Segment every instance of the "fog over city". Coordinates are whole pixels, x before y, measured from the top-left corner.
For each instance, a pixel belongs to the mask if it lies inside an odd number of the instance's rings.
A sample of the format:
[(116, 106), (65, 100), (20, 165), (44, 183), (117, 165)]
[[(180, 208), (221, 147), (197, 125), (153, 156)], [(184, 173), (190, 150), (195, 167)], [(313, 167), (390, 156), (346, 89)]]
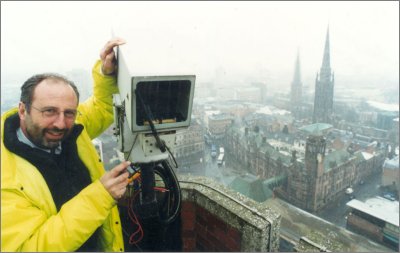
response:
[(316, 74), (321, 66), (325, 39), (328, 27), (330, 35), (331, 67), (335, 74), (335, 90), (352, 87), (367, 89), (377, 88), (398, 94), (399, 60), (399, 4), (396, 0), (391, 2), (349, 1), (333, 2), (227, 2), (135, 2), (30, 2), (1, 2), (1, 76), (2, 86), (9, 84), (19, 85), (33, 73), (51, 71), (64, 73), (73, 69), (84, 69), (89, 71), (101, 48), (113, 32), (126, 39), (130, 48), (134, 49), (134, 56), (141, 65), (155, 68), (163, 62), (177, 69), (184, 66), (197, 76), (197, 83), (214, 82), (217, 75), (220, 79), (217, 85), (232, 85), (253, 82), (264, 82), (272, 93), (274, 89), (288, 93), (293, 76), (296, 57), (299, 52), (302, 84), (313, 92)]
[[(91, 70), (106, 42), (115, 37), (122, 37), (127, 43), (119, 48), (118, 94), (113, 94), (114, 123), (92, 141), (106, 170), (110, 170), (125, 159), (131, 161), (143, 175), (130, 185), (129, 196), (119, 208), (131, 205), (146, 184), (142, 178), (151, 179), (147, 168), (162, 161), (153, 168), (157, 177), (157, 202), (183, 208), (179, 213), (159, 205), (165, 212), (179, 215), (178, 229), (156, 229), (164, 234), (162, 239), (152, 240), (144, 247), (131, 242), (130, 229), (124, 231), (126, 251), (241, 251), (302, 252), (310, 251), (351, 252), (398, 252), (399, 242), (399, 1), (75, 1), (18, 1), (1, 1), (1, 112), (6, 118), (18, 104), (21, 85), (34, 74), (46, 72), (62, 73), (77, 84), (81, 102), (93, 94)], [(38, 110), (32, 101), (35, 112), (30, 118), (41, 116), (54, 125), (59, 119), (44, 103)], [(167, 184), (163, 175), (154, 168), (170, 171), (179, 187)], [(170, 247), (178, 237), (180, 249), (156, 250), (153, 241), (159, 241), (162, 247)], [(126, 215), (120, 212), (122, 227), (136, 228), (122, 216), (131, 216), (129, 210)], [(93, 110), (82, 110), (75, 123), (90, 113), (94, 118)], [(5, 119), (6, 138), (13, 132)], [(66, 122), (66, 109), (56, 108)], [(154, 138), (148, 133), (153, 122), (158, 133), (152, 128)], [(227, 242), (219, 238), (222, 234), (230, 238)], [(170, 195), (183, 191), (182, 198)], [(142, 211), (145, 217), (156, 213)], [(236, 242), (236, 248), (223, 248)], [(217, 249), (213, 242), (223, 245)], [(168, 152), (162, 152), (164, 143)]]

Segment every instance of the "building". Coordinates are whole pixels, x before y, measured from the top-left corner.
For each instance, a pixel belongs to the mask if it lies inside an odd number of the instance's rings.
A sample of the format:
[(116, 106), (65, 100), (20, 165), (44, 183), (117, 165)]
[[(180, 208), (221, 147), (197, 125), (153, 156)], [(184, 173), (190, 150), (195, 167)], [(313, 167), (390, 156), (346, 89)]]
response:
[(192, 118), (190, 126), (186, 129), (177, 131), (176, 134), (174, 153), (175, 158), (179, 158), (192, 156), (197, 154), (201, 154), (200, 158), (204, 152), (205, 146), (205, 142), (203, 137), (204, 135), (202, 126), (197, 122), (197, 120)]
[(213, 114), (209, 116), (208, 117), (208, 133), (211, 138), (212, 139), (218, 142), (219, 141), (225, 137), (225, 134), (227, 129), (232, 123), (234, 119), (232, 115), (224, 113), (219, 113), (221, 114)]
[(387, 137), (388, 140), (393, 143), (394, 146), (398, 146), (399, 144), (399, 117), (393, 119), (393, 126), (391, 130), (389, 130)]
[(291, 203), (303, 209), (311, 212), (315, 212), (327, 206), (341, 197), (346, 188), (363, 181), (381, 168), (383, 157), (381, 153), (370, 155), (365, 154), (367, 157), (367, 161), (361, 153), (362, 158), (360, 159), (344, 150), (338, 150), (327, 152), (325, 140), (322, 136), (310, 136), (307, 141), (305, 158), (303, 163), (297, 159), (293, 159), (294, 163), (289, 171), (287, 188), (282, 196)]
[[(243, 172), (248, 172), (261, 178), (262, 179), (269, 179), (286, 173), (290, 166), (291, 155), (289, 150), (281, 150), (270, 145), (267, 141), (267, 139), (257, 126), (252, 130), (246, 127), (231, 126), (226, 132), (225, 143), (225, 150), (235, 162), (231, 166), (242, 168)], [(247, 168), (244, 171), (243, 168)]]
[(306, 144), (304, 160), (298, 158), (294, 155), (289, 171), (288, 178), (288, 182), (286, 188), (279, 192), (282, 198), (303, 209), (311, 212), (315, 212), (323, 208), (340, 197), (348, 186), (349, 187), (380, 171), (381, 165), (383, 164), (384, 154), (378, 150), (372, 153), (364, 152), (359, 152), (355, 155), (350, 153), (345, 149), (334, 150), (329, 148), (326, 136), (332, 129), (331, 125), (323, 123), (312, 124), (301, 128), (301, 132), (308, 134)]
[(346, 225), (348, 229), (359, 233), (378, 242), (388, 246), (397, 251), (399, 251), (399, 238), (400, 234), (399, 223), (399, 201), (393, 201), (380, 197), (378, 197), (369, 199), (364, 202), (354, 199), (346, 204), (350, 208), (350, 212), (348, 216)]
[(288, 133), (292, 133), (294, 131), (293, 124), (293, 117), (290, 111), (279, 109), (273, 106), (263, 106), (253, 113), (245, 117), (245, 119), (247, 126), (252, 127), (258, 126), (261, 129), (267, 133), (273, 133), (282, 132), (286, 127)]
[(292, 115), (294, 115), (297, 119), (300, 115), (302, 102), (302, 86), (300, 72), (300, 61), (299, 52), (297, 55), (295, 66), (295, 70), (293, 80), (291, 84), (291, 92), (290, 96), (291, 108)]
[(281, 180), (279, 185), (274, 186), (276, 194), (290, 203), (310, 212), (317, 212), (340, 198), (344, 194), (345, 189), (363, 181), (372, 175), (380, 173), (384, 158), (384, 152), (376, 147), (369, 152), (366, 150), (353, 153), (348, 152), (346, 148), (338, 149), (333, 149), (331, 143), (326, 137), (332, 130), (332, 124), (319, 123), (302, 127), (298, 134), (299, 139), (306, 138), (305, 147), (300, 140), (288, 134), (291, 145), (286, 142), (268, 138), (258, 127), (250, 128), (233, 126), (228, 129), (225, 140), (226, 151), (234, 162), (231, 166), (236, 166), (240, 169), (246, 168), (243, 172), (248, 172), (263, 180), (285, 176), (285, 180)]
[(315, 85), (314, 105), (313, 118), (313, 123), (332, 123), (333, 111), (334, 84), (334, 76), (331, 71), (330, 62), (330, 57), (329, 34), (329, 26), (328, 28), (326, 38), (324, 53), (322, 64), (319, 75), (317, 74)]
[(395, 191), (399, 191), (400, 189), (399, 185), (400, 181), (399, 157), (400, 156), (397, 156), (392, 159), (388, 160), (385, 161), (383, 165), (382, 181), (381, 186), (392, 187), (393, 189), (391, 190)]
[(373, 154), (366, 152), (362, 151), (358, 151), (353, 154), (356, 158), (355, 163), (356, 163), (357, 171), (357, 176), (356, 183), (362, 183), (364, 180), (372, 175), (376, 175), (380, 173), (381, 171), (381, 166), (379, 166), (382, 161), (382, 160), (378, 154)]
[(389, 111), (381, 111), (383, 112), (378, 112), (377, 117), (377, 127), (381, 129), (387, 130), (391, 130), (394, 126), (394, 119), (398, 118), (399, 116), (398, 110), (397, 112)]

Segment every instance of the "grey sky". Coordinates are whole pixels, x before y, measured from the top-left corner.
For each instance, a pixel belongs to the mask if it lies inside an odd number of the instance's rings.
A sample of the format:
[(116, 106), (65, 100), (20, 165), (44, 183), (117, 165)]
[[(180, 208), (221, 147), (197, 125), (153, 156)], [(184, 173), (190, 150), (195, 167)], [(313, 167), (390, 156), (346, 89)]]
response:
[(144, 66), (155, 67), (162, 62), (178, 67), (183, 65), (193, 70), (199, 82), (206, 81), (215, 77), (216, 72), (225, 73), (226, 80), (244, 80), (261, 81), (288, 88), (293, 76), (296, 54), (299, 49), (301, 60), (301, 73), (304, 84), (313, 87), (315, 76), (321, 65), (326, 32), (329, 24), (331, 49), (331, 65), (335, 74), (337, 86), (358, 85), (398, 85), (399, 69), (399, 2), (366, 1), (278, 2), (261, 1), (251, 2), (206, 1), (184, 2), (92, 2), (7, 2), (1, 1), (1, 66), (2, 82), (18, 74), (26, 77), (37, 72), (52, 71), (61, 72), (77, 68), (90, 69), (102, 46), (111, 36), (111, 29), (118, 31), (128, 42), (134, 53), (135, 59)]

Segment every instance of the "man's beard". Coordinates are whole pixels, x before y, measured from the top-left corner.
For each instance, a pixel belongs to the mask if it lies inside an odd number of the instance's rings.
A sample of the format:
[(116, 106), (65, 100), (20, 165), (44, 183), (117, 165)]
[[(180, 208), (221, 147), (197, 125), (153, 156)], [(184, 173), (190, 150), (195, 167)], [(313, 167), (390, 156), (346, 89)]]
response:
[[(55, 127), (53, 128), (42, 128), (30, 120), (27, 120), (26, 125), (27, 129), (26, 129), (28, 136), (29, 140), (38, 147), (40, 148), (49, 149), (53, 149), (59, 146), (61, 142), (67, 138), (71, 131), (71, 129), (67, 128), (63, 129), (59, 129)], [(62, 134), (62, 137), (58, 139), (50, 139), (46, 137), (46, 133), (58, 134)]]

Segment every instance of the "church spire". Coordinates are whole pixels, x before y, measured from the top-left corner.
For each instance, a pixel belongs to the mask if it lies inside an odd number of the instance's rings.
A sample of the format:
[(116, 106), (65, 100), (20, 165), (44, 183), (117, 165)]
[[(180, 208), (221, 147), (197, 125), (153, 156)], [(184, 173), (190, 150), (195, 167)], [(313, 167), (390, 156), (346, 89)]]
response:
[(298, 49), (297, 56), (295, 66), (295, 70), (294, 75), (293, 82), (298, 84), (301, 83), (300, 66), (300, 60), (299, 51)]
[(329, 24), (327, 30), (323, 59), (322, 64), (320, 71), (319, 76), (317, 76), (315, 87), (314, 104), (313, 123), (332, 123), (333, 109), (334, 85), (333, 75), (331, 71), (330, 62), (330, 52), (329, 29)]
[(329, 69), (330, 71), (330, 51), (329, 34), (329, 25), (327, 29), (325, 45), (323, 58), (322, 65), (321, 69)]
[(291, 84), (291, 110), (292, 114), (296, 117), (299, 116), (299, 108), (301, 107), (302, 99), (302, 87), (300, 69), (300, 57), (299, 50), (298, 48), (297, 54), (297, 58), (296, 58), (294, 75), (293, 80)]

